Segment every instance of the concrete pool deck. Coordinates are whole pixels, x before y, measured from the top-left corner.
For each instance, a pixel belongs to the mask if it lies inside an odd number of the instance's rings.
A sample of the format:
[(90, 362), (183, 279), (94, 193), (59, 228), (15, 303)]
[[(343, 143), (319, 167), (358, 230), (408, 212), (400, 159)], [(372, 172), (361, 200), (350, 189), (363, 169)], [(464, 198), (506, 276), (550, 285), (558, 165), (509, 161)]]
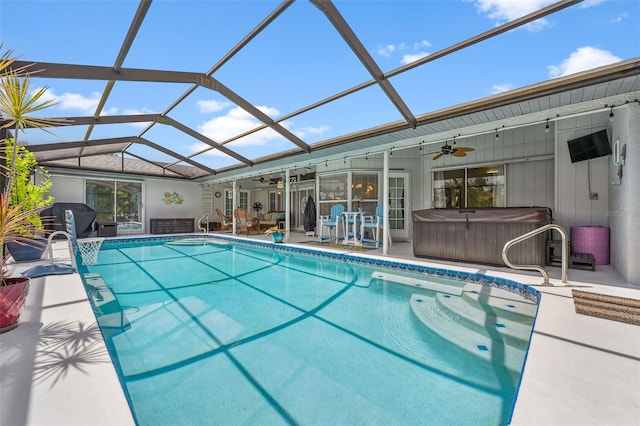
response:
[[(505, 268), (429, 261), (413, 257), (411, 243), (397, 243), (390, 248), (388, 257), (439, 267), (455, 265), (457, 269), (512, 279), (535, 287), (543, 294), (512, 419), (513, 425), (639, 425), (640, 412), (640, 327), (623, 323), (576, 314), (573, 306), (572, 289), (640, 299), (640, 287), (628, 285), (610, 266), (598, 266), (596, 272), (569, 270), (569, 285), (562, 286), (559, 279), (559, 268), (549, 268), (553, 286), (538, 285), (542, 281), (538, 274), (516, 273)], [(30, 293), (19, 327), (0, 336), (0, 425), (124, 425), (135, 424), (107, 351), (78, 274), (41, 277), (33, 279)], [(62, 259), (67, 254), (66, 243), (56, 243), (55, 258)], [(294, 244), (309, 240), (304, 233), (289, 234), (289, 243)], [(34, 265), (28, 263), (13, 265), (18, 272)], [(381, 256), (381, 249), (367, 251), (362, 255)], [(268, 240), (263, 235), (250, 238)]]

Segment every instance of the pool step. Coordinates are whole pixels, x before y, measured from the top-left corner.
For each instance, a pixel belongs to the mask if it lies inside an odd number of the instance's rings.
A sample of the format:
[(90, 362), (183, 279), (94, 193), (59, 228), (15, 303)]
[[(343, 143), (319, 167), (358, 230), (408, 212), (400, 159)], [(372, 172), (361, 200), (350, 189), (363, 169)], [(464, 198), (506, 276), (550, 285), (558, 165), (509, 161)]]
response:
[(482, 306), (468, 298), (445, 294), (438, 294), (433, 297), (423, 294), (414, 293), (411, 297), (410, 302), (411, 310), (422, 323), (439, 336), (466, 351), (478, 357), (494, 364), (498, 363), (513, 372), (520, 373), (522, 368), (526, 348), (532, 326), (499, 316), (489, 315)]
[(191, 246), (199, 246), (208, 245), (220, 247), (224, 248), (228, 248), (232, 246), (232, 245), (229, 241), (210, 238), (185, 238), (183, 239), (179, 239), (166, 242), (165, 245), (169, 245), (184, 246), (184, 245)]
[(86, 290), (91, 302), (94, 307), (94, 311), (99, 324), (106, 337), (110, 337), (124, 331), (131, 326), (118, 300), (104, 281), (101, 275), (97, 273), (86, 273), (84, 276)]
[(429, 279), (417, 278), (378, 271), (374, 271), (371, 276), (372, 279), (378, 279), (414, 287), (422, 288), (440, 293), (444, 293), (459, 296), (463, 293), (463, 288), (455, 283), (451, 283), (437, 282), (436, 279)]
[(463, 287), (462, 297), (466, 300), (484, 304), (497, 316), (519, 320), (535, 317), (537, 310), (537, 304), (534, 302), (512, 292), (493, 287), (472, 283), (468, 283)]
[(509, 345), (520, 349), (525, 350), (527, 346), (532, 327), (533, 317), (528, 317), (518, 320), (498, 316), (491, 307), (461, 297), (457, 297), (446, 294), (437, 294), (435, 298), (438, 306), (443, 310), (447, 311), (452, 315), (458, 317), (458, 323), (476, 332), (489, 335), (495, 340), (501, 340)]

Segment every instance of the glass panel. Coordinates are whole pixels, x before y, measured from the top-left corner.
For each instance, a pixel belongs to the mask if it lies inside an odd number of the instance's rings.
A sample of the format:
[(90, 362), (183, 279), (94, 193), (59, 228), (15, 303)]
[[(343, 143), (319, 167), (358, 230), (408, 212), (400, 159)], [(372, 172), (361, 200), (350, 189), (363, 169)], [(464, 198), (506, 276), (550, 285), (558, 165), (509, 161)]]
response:
[(347, 206), (347, 174), (340, 174), (342, 175), (320, 176), (319, 179), (319, 187), (320, 189), (318, 205), (317, 209), (320, 215), (330, 215), (331, 206), (339, 203)]
[(440, 172), (434, 172), (434, 207), (441, 208), (487, 207), (506, 207), (505, 165), (464, 169), (452, 170)]
[(405, 200), (404, 196), (405, 192), (405, 178), (399, 177), (389, 178), (389, 204), (390, 208), (389, 213), (389, 225), (390, 229), (404, 229), (405, 205)]
[(280, 190), (276, 191), (269, 191), (269, 212), (278, 211), (285, 211), (283, 199), (283, 191)]
[(461, 208), (465, 206), (464, 200), (465, 200), (464, 186), (465, 182), (465, 170), (463, 169), (438, 172), (434, 172), (434, 207), (439, 208)]
[(248, 198), (249, 200), (249, 193), (246, 191), (239, 191), (237, 195), (238, 195), (238, 207), (239, 207), (246, 210), (250, 212)]
[(354, 173), (352, 177), (352, 208), (355, 210), (362, 210), (369, 214), (375, 214), (375, 208), (378, 202), (378, 173), (368, 174), (356, 174)]
[(505, 188), (505, 179), (504, 166), (493, 166), (467, 169), (467, 176), (468, 207), (503, 207), (506, 205)]
[[(225, 216), (229, 217), (233, 217), (233, 212), (235, 208), (233, 204), (233, 193), (231, 189), (227, 189), (229, 190), (225, 190), (225, 201), (224, 212)], [(248, 203), (249, 195), (248, 191), (242, 190), (238, 190), (236, 194), (237, 198), (236, 202), (238, 207), (242, 208), (250, 212)]]
[(141, 231), (143, 228), (142, 219), (143, 215), (142, 200), (143, 182), (100, 180), (87, 179), (85, 182), (85, 201), (88, 206), (96, 210), (95, 222), (113, 222), (118, 224), (118, 232), (123, 231)]
[(116, 222), (115, 218), (114, 201), (114, 195), (115, 181), (94, 180), (86, 180), (85, 182), (86, 204), (97, 212), (96, 213), (95, 222)]
[(142, 223), (142, 183), (138, 182), (120, 182), (116, 181), (116, 188), (117, 188), (115, 201), (116, 221), (118, 224), (118, 230), (140, 230), (143, 228)]
[(231, 190), (225, 190), (225, 198), (224, 215), (227, 217), (233, 217), (233, 191)]

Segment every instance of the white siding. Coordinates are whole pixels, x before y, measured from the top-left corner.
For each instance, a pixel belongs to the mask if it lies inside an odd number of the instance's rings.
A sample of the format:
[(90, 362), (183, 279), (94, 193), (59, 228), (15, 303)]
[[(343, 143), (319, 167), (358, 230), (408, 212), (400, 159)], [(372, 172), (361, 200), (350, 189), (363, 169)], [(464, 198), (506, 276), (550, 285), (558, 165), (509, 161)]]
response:
[[(148, 230), (149, 218), (193, 218), (197, 221), (202, 215), (202, 197), (200, 185), (193, 182), (185, 182), (173, 180), (166, 180), (153, 178), (137, 179), (124, 176), (120, 180), (135, 180), (144, 181), (144, 214), (143, 222), (146, 230)], [(65, 176), (52, 171), (51, 178), (53, 184), (50, 193), (54, 198), (54, 202), (64, 202), (85, 203), (85, 196), (84, 177), (78, 176)], [(166, 192), (179, 194), (183, 200), (182, 204), (167, 204), (164, 200)], [(102, 175), (100, 178), (111, 179), (115, 178)]]
[(640, 285), (640, 230), (640, 198), (638, 194), (637, 183), (640, 179), (640, 108), (638, 104), (633, 103), (616, 110), (612, 138), (612, 142), (619, 138), (621, 146), (626, 144), (626, 162), (624, 163), (622, 180), (619, 182), (616, 175), (617, 167), (612, 162), (609, 174), (609, 181), (621, 184), (610, 186), (610, 201), (607, 213), (611, 230), (610, 237), (611, 248), (610, 255), (612, 264), (625, 280), (631, 284)]
[(84, 203), (85, 193), (84, 182), (84, 178), (72, 176), (64, 176), (55, 174), (51, 174), (52, 187), (48, 193), (54, 197), (54, 202), (80, 203)]
[(511, 207), (528, 206), (537, 206), (554, 208), (554, 163), (552, 159), (545, 160), (507, 164), (507, 206)]
[[(557, 175), (557, 189), (556, 222), (568, 230), (573, 226), (608, 226), (608, 218), (605, 213), (608, 207), (608, 194), (609, 182), (608, 173), (611, 157), (602, 157), (587, 161), (583, 161), (572, 164), (567, 146), (569, 140), (607, 128), (611, 137), (610, 123), (606, 112), (601, 114), (581, 116), (560, 121), (557, 125), (557, 151), (556, 155)], [(598, 194), (597, 200), (589, 198), (589, 179), (591, 187), (591, 192)]]

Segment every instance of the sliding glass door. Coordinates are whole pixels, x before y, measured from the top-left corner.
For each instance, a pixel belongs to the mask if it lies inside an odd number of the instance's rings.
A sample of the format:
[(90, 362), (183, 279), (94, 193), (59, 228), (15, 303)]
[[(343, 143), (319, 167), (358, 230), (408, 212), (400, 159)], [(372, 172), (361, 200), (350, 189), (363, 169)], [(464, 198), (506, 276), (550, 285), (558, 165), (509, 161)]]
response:
[(143, 182), (129, 181), (87, 179), (85, 182), (85, 203), (96, 211), (96, 222), (109, 222), (118, 224), (118, 233), (137, 232), (143, 232)]

